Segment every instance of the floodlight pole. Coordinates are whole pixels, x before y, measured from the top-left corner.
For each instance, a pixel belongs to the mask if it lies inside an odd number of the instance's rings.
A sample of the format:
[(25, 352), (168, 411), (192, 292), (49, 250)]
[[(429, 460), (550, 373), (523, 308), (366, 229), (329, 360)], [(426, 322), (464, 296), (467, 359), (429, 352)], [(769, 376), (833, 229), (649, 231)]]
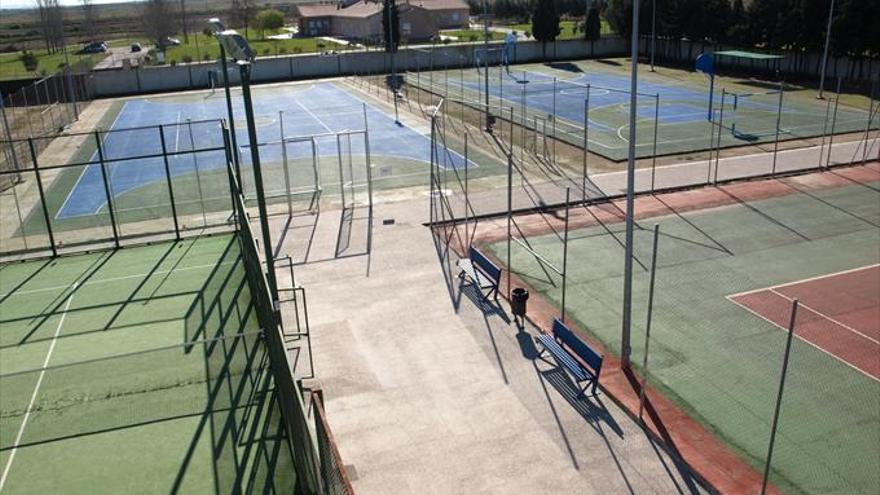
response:
[(626, 199), (626, 218), (624, 285), (622, 316), (621, 353), (620, 358), (622, 367), (630, 367), (631, 343), (632, 289), (634, 208), (636, 127), (637, 109), (639, 26), (639, 6), (640, 2), (636, 1), (633, 5), (631, 48), (631, 78), (629, 128), (630, 132), (629, 136)]
[(230, 86), (228, 73), (227, 56), (223, 43), (218, 40), (218, 45), (220, 46), (221, 62), (228, 117), (230, 134), (231, 139), (233, 163), (235, 167), (238, 182), (242, 185), (241, 176), (239, 153), (237, 142)]
[(272, 293), (274, 310), (278, 312), (277, 285), (274, 264), (274, 259), (264, 190), (255, 120), (253, 112), (253, 107), (250, 89), (250, 75), (252, 64), (248, 61), (238, 61), (241, 77), (241, 81), (251, 155), (260, 220), (267, 267), (267, 279)]
[(819, 91), (817, 97), (819, 99), (824, 99), (824, 85), (827, 65), (827, 61), (830, 42), (830, 38), (835, 1), (831, 0), (828, 17), (826, 31), (826, 35), (821, 68)]

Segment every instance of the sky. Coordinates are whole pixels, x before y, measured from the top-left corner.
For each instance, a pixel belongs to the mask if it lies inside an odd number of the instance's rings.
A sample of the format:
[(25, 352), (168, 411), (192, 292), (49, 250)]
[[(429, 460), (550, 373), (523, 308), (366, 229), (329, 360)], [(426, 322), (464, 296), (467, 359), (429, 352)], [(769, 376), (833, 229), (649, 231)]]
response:
[[(35, 0), (0, 0), (0, 9), (23, 8), (33, 8), (36, 4)], [(79, 0), (60, 0), (60, 4), (67, 6), (73, 6), (81, 4)], [(126, 0), (93, 0), (94, 4), (122, 3)]]

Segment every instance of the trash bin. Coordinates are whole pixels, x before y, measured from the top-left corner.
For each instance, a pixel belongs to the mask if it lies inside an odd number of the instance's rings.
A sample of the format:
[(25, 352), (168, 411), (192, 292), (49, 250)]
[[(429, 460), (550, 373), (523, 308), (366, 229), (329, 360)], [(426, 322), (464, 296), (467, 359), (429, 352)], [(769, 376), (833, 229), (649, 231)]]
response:
[(529, 298), (529, 292), (523, 288), (515, 288), (511, 294), (511, 309), (514, 316), (525, 317), (527, 308), (527, 301)]

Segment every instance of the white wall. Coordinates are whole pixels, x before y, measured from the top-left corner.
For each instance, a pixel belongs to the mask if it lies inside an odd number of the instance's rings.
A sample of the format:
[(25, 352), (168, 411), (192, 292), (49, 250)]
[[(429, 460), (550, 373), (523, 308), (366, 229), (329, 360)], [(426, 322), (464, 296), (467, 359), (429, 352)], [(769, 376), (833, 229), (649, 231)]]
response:
[[(269, 58), (259, 58), (253, 67), (252, 82), (257, 83), (363, 74), (387, 73), (389, 69), (388, 55), (382, 52), (355, 51), (330, 55), (308, 54)], [(219, 63), (209, 62), (144, 68), (135, 70), (112, 69), (95, 72), (94, 89), (95, 97), (104, 97), (207, 88), (209, 84), (208, 71), (217, 71), (219, 78)], [(465, 67), (474, 66), (474, 48), (483, 47), (482, 43), (464, 44), (435, 45), (433, 58), (435, 69)], [(402, 48), (395, 58), (397, 71), (428, 70), (431, 61), (430, 44), (416, 47)], [(580, 40), (566, 40), (546, 45), (547, 59), (558, 60), (587, 58), (590, 53), (590, 44)], [(512, 63), (525, 63), (543, 60), (541, 44), (533, 41), (517, 43)], [(603, 38), (596, 42), (593, 49), (596, 57), (625, 55), (626, 41), (619, 38)], [(232, 82), (237, 83), (239, 79), (237, 71), (232, 70), (229, 75)], [(493, 48), (501, 47), (500, 43), (492, 43)]]

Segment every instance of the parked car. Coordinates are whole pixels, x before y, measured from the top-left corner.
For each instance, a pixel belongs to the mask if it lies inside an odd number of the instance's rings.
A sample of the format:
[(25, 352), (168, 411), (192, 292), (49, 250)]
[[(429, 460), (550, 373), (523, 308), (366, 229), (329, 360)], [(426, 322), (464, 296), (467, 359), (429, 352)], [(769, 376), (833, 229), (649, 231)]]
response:
[(163, 40), (159, 43), (160, 47), (179, 46), (181, 43), (179, 39), (168, 37)]
[(109, 49), (106, 43), (102, 41), (94, 41), (96, 42), (91, 42), (83, 46), (83, 47), (79, 52), (89, 54), (104, 53)]
[(142, 47), (140, 43), (133, 43), (131, 46), (131, 52), (134, 53), (140, 52), (142, 51)]

